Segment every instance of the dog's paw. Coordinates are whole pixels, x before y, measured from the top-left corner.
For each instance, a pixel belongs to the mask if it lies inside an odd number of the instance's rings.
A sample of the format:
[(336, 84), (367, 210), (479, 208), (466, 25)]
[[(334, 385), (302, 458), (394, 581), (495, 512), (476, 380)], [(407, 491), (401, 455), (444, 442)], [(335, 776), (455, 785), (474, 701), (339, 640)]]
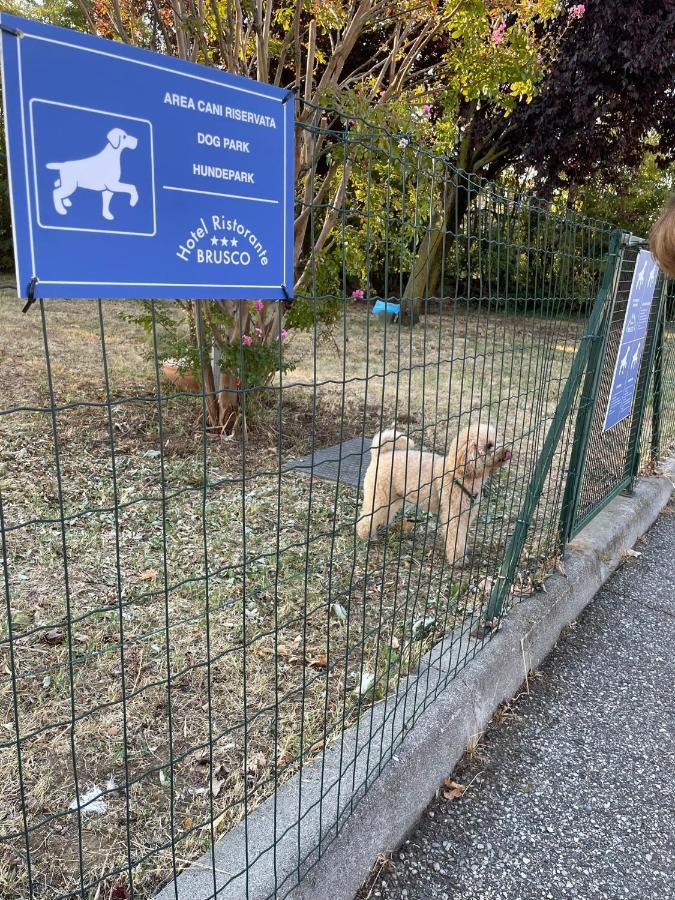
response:
[(454, 572), (461, 572), (466, 569), (471, 567), (472, 562), (470, 553), (466, 552), (462, 555), (446, 556), (447, 562)]
[(72, 202), (69, 198), (64, 198), (62, 202), (65, 207), (69, 208), (72, 206)]
[(113, 214), (108, 211), (103, 211), (102, 216), (106, 219), (110, 221), (114, 221), (114, 217)]
[(137, 204), (139, 199), (138, 192), (133, 192), (135, 193), (130, 196), (130, 206), (134, 208)]

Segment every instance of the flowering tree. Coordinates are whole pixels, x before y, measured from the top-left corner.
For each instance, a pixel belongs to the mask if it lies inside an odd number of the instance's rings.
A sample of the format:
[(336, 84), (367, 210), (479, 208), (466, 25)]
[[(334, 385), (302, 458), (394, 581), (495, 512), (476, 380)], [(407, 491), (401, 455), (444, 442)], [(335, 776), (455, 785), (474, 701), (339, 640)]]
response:
[[(484, 23), (480, 34), (462, 44), (468, 56), (455, 52), (456, 108), (448, 105), (443, 113), (457, 124), (454, 159), (463, 170), (494, 180), (506, 170), (534, 174), (533, 186), (545, 195), (562, 186), (571, 188), (592, 182), (611, 182), (635, 170), (650, 149), (659, 165), (667, 165), (675, 156), (675, 118), (672, 114), (673, 90), (672, 61), (675, 56), (675, 7), (671, 0), (636, 0), (628, 6), (618, 0), (588, 0), (584, 3), (543, 4), (508, 2), (483, 4), (492, 24)], [(438, 290), (444, 233), (465, 214), (470, 194), (461, 190), (446, 204), (446, 220), (429, 229), (421, 243), (405, 293), (414, 316), (420, 295)], [(518, 78), (519, 66), (525, 74)]]
[[(461, 0), (333, 0), (329, 3), (274, 0), (77, 0), (80, 14), (94, 33), (168, 53), (296, 91), (296, 197), (295, 244), (296, 288), (305, 288), (323, 257), (341, 213), (352, 170), (332, 152), (331, 128), (341, 121), (325, 107), (348, 95), (371, 108), (383, 107), (421, 83), (428, 68), (441, 60), (441, 40), (463, 4)], [(261, 381), (271, 378), (282, 363), (278, 345), (285, 331), (330, 323), (336, 313), (335, 304), (297, 300), (291, 311), (278, 304), (264, 303), (262, 307), (224, 302), (209, 303), (201, 329), (195, 309), (177, 305), (186, 320), (175, 327), (175, 334), (186, 336), (182, 356), (199, 376), (206, 372), (210, 425), (229, 430), (238, 419), (239, 386), (243, 379)], [(202, 363), (213, 343), (220, 348), (221, 371), (218, 385), (209, 383), (209, 368)], [(55, 0), (31, 14), (53, 15)]]
[[(502, 133), (508, 134), (513, 127), (513, 115), (521, 107), (530, 105), (539, 90), (551, 52), (548, 30), (557, 20), (566, 29), (572, 20), (566, 6), (556, 0), (503, 0), (499, 2), (476, 2), (466, 4), (454, 20), (446, 53), (447, 73), (439, 104), (436, 149), (446, 153), (463, 173), (494, 178), (508, 163), (504, 149), (495, 138)], [(403, 294), (403, 319), (417, 321), (422, 298), (438, 295), (444, 254), (447, 249), (448, 237), (463, 219), (478, 181), (460, 177), (454, 186), (445, 190), (437, 211), (418, 247)], [(583, 14), (579, 4), (572, 18)]]

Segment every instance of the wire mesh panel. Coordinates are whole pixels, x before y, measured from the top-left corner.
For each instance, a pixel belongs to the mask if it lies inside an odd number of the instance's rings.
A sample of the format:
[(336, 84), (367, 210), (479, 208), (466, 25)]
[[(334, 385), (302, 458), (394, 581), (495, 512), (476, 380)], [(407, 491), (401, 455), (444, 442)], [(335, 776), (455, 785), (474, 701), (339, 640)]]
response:
[(645, 336), (640, 368), (635, 389), (633, 406), (629, 415), (612, 428), (605, 430), (605, 422), (627, 311), (631, 287), (640, 247), (624, 247), (613, 297), (609, 298), (606, 322), (604, 354), (599, 356), (597, 364), (600, 368), (594, 384), (594, 390), (590, 406), (590, 430), (583, 449), (586, 460), (579, 483), (571, 534), (576, 534), (613, 497), (631, 484), (635, 473), (636, 453), (639, 446), (644, 404), (651, 375), (652, 355), (661, 310), (660, 299), (663, 288), (662, 277), (657, 280)]
[[(291, 307), (269, 303), (54, 301), (19, 316), (15, 299), (1, 299), (0, 519), (4, 601), (0, 642), (0, 751), (3, 896), (151, 898), (197, 859), (205, 897), (253, 897), (262, 872), (269, 896), (285, 896), (328, 845), (423, 711), (490, 637), (475, 637), (606, 266), (611, 227), (551, 208), (512, 185), (496, 186), (461, 171), (408, 139), (328, 110), (303, 106), (298, 123), (296, 242), (297, 299)], [(559, 521), (575, 412), (573, 403), (509, 591), (509, 603), (535, 591), (553, 571), (559, 551)], [(419, 668), (430, 651), (435, 665)], [(265, 801), (266, 817), (252, 815)]]
[(647, 392), (647, 398), (642, 435), (642, 441), (640, 457), (644, 468), (648, 471), (657, 466), (658, 462), (670, 453), (675, 445), (675, 282), (669, 281), (660, 319), (656, 330), (654, 363)]

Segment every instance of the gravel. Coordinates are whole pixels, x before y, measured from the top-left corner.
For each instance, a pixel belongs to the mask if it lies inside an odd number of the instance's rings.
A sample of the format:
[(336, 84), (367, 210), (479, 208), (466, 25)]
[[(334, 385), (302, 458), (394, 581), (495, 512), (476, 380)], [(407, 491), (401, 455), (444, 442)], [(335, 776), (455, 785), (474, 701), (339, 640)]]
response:
[(499, 713), (474, 752), (466, 755), (452, 777), (469, 787), (460, 800), (433, 802), (408, 840), (361, 893), (362, 898), (406, 898), (410, 900), (590, 900), (636, 898), (659, 900), (675, 896), (675, 577), (675, 508), (672, 504), (636, 548), (643, 556), (629, 558), (598, 594), (575, 626), (568, 628), (541, 672), (530, 676), (527, 690)]

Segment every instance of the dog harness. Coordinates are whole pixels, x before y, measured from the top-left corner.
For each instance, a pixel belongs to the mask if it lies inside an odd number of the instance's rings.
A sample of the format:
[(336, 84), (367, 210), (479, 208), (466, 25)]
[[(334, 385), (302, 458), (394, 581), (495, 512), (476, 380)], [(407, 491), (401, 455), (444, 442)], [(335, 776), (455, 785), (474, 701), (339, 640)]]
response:
[(453, 477), (453, 483), (457, 485), (461, 490), (469, 499), (471, 504), (475, 503), (479, 499), (480, 495), (480, 491), (473, 495), (457, 477)]

